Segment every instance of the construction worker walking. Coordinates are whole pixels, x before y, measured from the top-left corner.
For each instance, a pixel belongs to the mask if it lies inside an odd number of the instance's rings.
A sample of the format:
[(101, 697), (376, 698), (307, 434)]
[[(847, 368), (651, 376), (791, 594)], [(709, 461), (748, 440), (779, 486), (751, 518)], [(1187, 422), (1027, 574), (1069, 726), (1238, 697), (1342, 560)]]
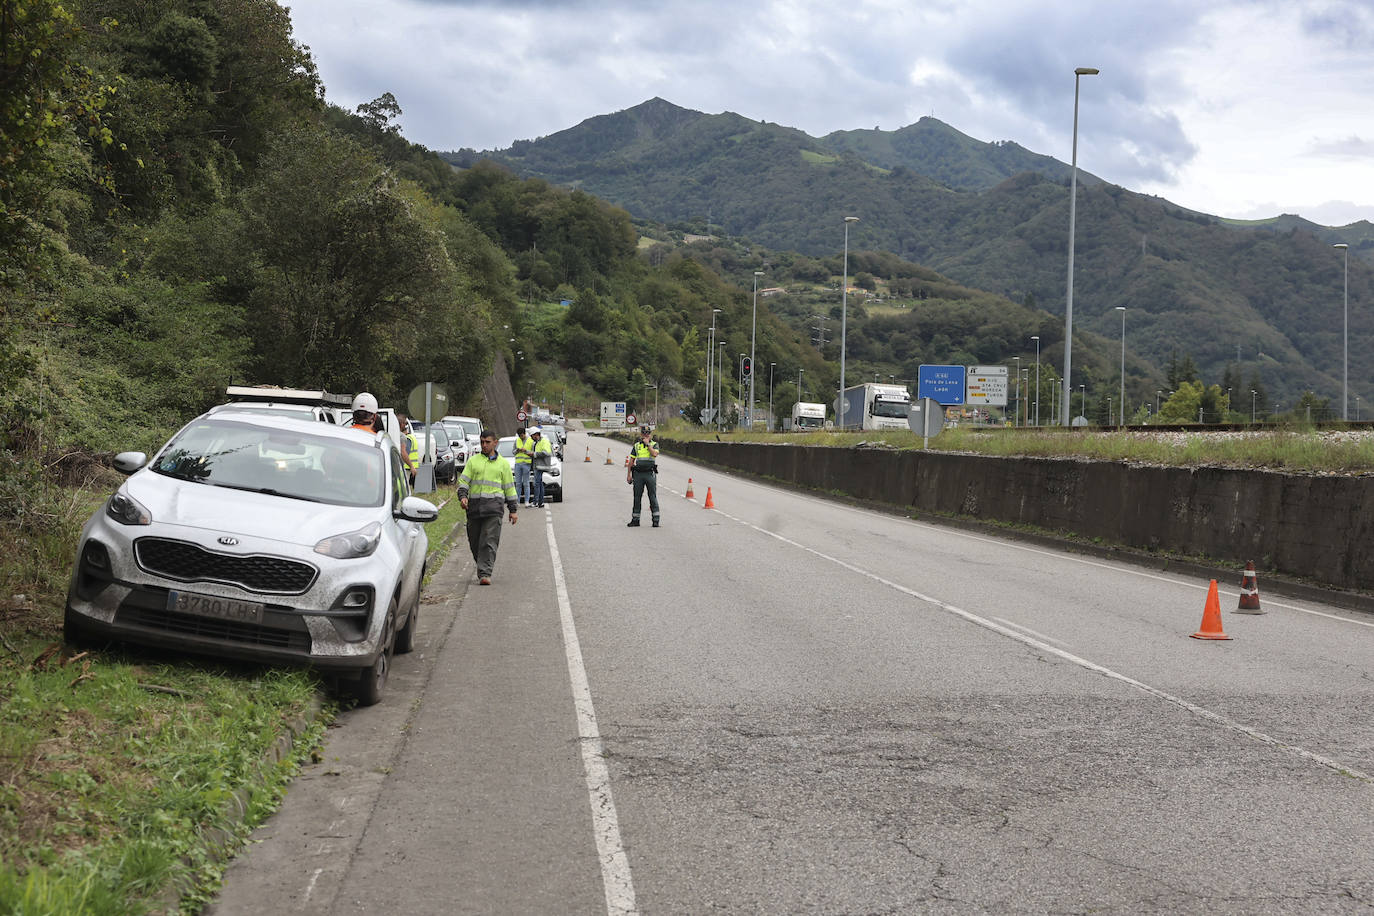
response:
[(653, 441), (650, 427), (646, 425), (640, 428), (640, 438), (633, 444), (630, 454), (630, 466), (627, 470), (627, 483), (633, 484), (633, 496), (632, 517), (627, 527), (639, 527), (644, 490), (648, 490), (653, 527), (660, 527), (660, 510), (657, 494), (657, 465), (656, 460), (659, 454), (657, 443)]
[(483, 430), (480, 436), (481, 453), (470, 458), (459, 478), (457, 494), (461, 505), (467, 514), (466, 526), (470, 549), (476, 565), (480, 585), (490, 585), (500, 539), (502, 514), (508, 512), (511, 525), (517, 523), (517, 507), (513, 473), (508, 461), (496, 451), (497, 437), (493, 431)]

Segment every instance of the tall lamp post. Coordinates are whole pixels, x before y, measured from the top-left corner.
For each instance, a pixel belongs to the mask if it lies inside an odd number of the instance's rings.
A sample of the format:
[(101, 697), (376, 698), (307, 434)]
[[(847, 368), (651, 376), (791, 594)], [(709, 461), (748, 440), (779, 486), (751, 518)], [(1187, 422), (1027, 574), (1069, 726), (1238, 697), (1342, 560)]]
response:
[(654, 410), (650, 424), (656, 427), (658, 423), (657, 417), (658, 413), (657, 407), (658, 401), (657, 390), (658, 386), (655, 384), (647, 384), (643, 386), (646, 393), (645, 398), (647, 403), (647, 391), (652, 388), (655, 392), (655, 399)]
[(1339, 242), (1332, 247), (1343, 251), (1345, 264), (1344, 273), (1343, 322), (1343, 382), (1342, 405), (1342, 421), (1349, 421), (1348, 405), (1348, 244)]
[(842, 312), (842, 334), (840, 360), (839, 395), (837, 402), (837, 417), (840, 421), (840, 428), (844, 429), (843, 416), (843, 394), (845, 387), (847, 332), (847, 291), (848, 287), (847, 272), (847, 265), (848, 243), (850, 224), (860, 221), (858, 217), (846, 216), (844, 220), (844, 242)]
[(798, 384), (797, 388), (798, 392), (797, 401), (803, 401), (804, 397), (802, 383), (802, 379), (804, 371), (804, 368), (798, 368)]
[[(1099, 74), (1099, 70), (1095, 68), (1081, 67), (1075, 69), (1075, 92), (1072, 145), (1071, 189), (1068, 257), (1064, 368), (1063, 379), (1071, 380), (1073, 291), (1075, 239), (1077, 154), (1077, 139), (1079, 96), (1079, 87), (1081, 76)], [(1062, 421), (1066, 426), (1069, 422), (1070, 406), (1066, 395), (1062, 408)]]
[(1081, 403), (1081, 415), (1086, 418), (1086, 384), (1080, 384), (1081, 396), (1082, 394)]
[(716, 315), (723, 310), (713, 307), (710, 331), (708, 338), (707, 359), (707, 383), (706, 406), (709, 411), (713, 403), (713, 372), (715, 348), (716, 322)]
[(764, 271), (753, 271), (754, 279), (753, 304), (753, 315), (751, 323), (751, 336), (749, 386), (749, 417), (747, 428), (752, 431), (754, 416), (755, 394), (755, 366), (757, 314), (758, 282)]
[(1014, 426), (1020, 426), (1022, 413), (1021, 405), (1020, 382), (1020, 363), (1021, 357), (1015, 355), (1012, 359), (1016, 362), (1015, 373), (1012, 380), (1014, 398), (1016, 403), (1014, 419)]
[(774, 374), (776, 363), (770, 361), (769, 396), (769, 406), (767, 428), (769, 432), (773, 431), (774, 418), (773, 413), (773, 388)]
[(723, 397), (723, 356), (725, 349), (725, 341), (717, 341), (717, 369), (716, 373), (717, 395), (715, 403), (716, 415), (716, 425), (718, 433), (723, 427), (723, 422), (721, 406)]
[(1124, 387), (1125, 345), (1125, 329), (1126, 307), (1118, 306), (1114, 308), (1121, 312), (1121, 374), (1120, 389), (1121, 421), (1120, 425), (1125, 426), (1125, 417), (1124, 413), (1125, 407)]
[(1040, 387), (1040, 336), (1033, 336), (1030, 338), (1036, 342), (1036, 388), (1034, 398), (1034, 425), (1038, 427), (1040, 424), (1039, 403)]
[(1252, 426), (1256, 421), (1256, 403), (1257, 391), (1254, 389), (1251, 390), (1252, 398)]

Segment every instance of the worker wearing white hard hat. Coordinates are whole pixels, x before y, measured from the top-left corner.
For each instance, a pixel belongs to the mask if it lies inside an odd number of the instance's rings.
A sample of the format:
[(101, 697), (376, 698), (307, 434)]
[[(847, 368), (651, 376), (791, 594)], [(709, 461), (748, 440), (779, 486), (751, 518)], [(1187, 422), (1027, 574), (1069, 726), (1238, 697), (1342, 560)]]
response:
[(353, 417), (352, 428), (370, 432), (378, 432), (377, 417), (379, 407), (376, 397), (368, 392), (360, 392), (353, 400), (352, 407)]
[(543, 474), (552, 467), (552, 446), (542, 435), (542, 428), (538, 426), (532, 426), (527, 431), (533, 442), (531, 481), (532, 486), (531, 503), (536, 507), (543, 507), (545, 492)]

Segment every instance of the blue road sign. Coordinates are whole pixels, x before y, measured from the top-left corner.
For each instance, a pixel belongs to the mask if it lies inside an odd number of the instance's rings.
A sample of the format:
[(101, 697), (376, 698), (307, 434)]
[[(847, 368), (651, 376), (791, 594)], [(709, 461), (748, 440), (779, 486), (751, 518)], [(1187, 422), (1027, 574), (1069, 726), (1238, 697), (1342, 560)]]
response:
[(966, 367), (961, 365), (920, 365), (918, 372), (918, 386), (916, 394), (918, 398), (930, 398), (944, 406), (964, 404), (965, 400)]

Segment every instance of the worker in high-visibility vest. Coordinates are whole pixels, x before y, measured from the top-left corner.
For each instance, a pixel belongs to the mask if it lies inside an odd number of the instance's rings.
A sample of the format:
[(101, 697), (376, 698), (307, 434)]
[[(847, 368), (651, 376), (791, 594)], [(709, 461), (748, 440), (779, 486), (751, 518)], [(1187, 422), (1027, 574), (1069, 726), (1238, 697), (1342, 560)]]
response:
[(660, 510), (656, 488), (658, 447), (652, 436), (650, 427), (646, 425), (640, 428), (640, 438), (633, 444), (630, 455), (630, 466), (627, 470), (627, 483), (633, 483), (633, 496), (632, 517), (627, 527), (639, 527), (643, 492), (648, 489), (653, 528), (660, 526)]
[(416, 472), (420, 463), (419, 447), (416, 438), (411, 431), (409, 419), (405, 414), (397, 414), (396, 416), (402, 436), (402, 458), (407, 470), (409, 481), (412, 488), (415, 482)]
[(533, 449), (531, 469), (531, 481), (532, 485), (531, 504), (536, 507), (543, 507), (545, 493), (543, 477), (543, 473), (551, 468), (553, 455), (551, 443), (543, 437), (542, 428), (538, 426), (533, 426), (528, 430), (533, 443)]
[(460, 503), (467, 515), (466, 525), (469, 544), (481, 586), (490, 585), (500, 538), (503, 512), (508, 512), (511, 525), (517, 523), (517, 506), (513, 472), (507, 460), (496, 452), (497, 437), (493, 431), (483, 430), (480, 436), (480, 453), (470, 458), (459, 477), (457, 494)]
[(518, 501), (521, 506), (530, 501), (531, 487), (531, 469), (534, 450), (534, 441), (527, 435), (525, 426), (521, 426), (517, 430), (514, 448), (514, 475)]

